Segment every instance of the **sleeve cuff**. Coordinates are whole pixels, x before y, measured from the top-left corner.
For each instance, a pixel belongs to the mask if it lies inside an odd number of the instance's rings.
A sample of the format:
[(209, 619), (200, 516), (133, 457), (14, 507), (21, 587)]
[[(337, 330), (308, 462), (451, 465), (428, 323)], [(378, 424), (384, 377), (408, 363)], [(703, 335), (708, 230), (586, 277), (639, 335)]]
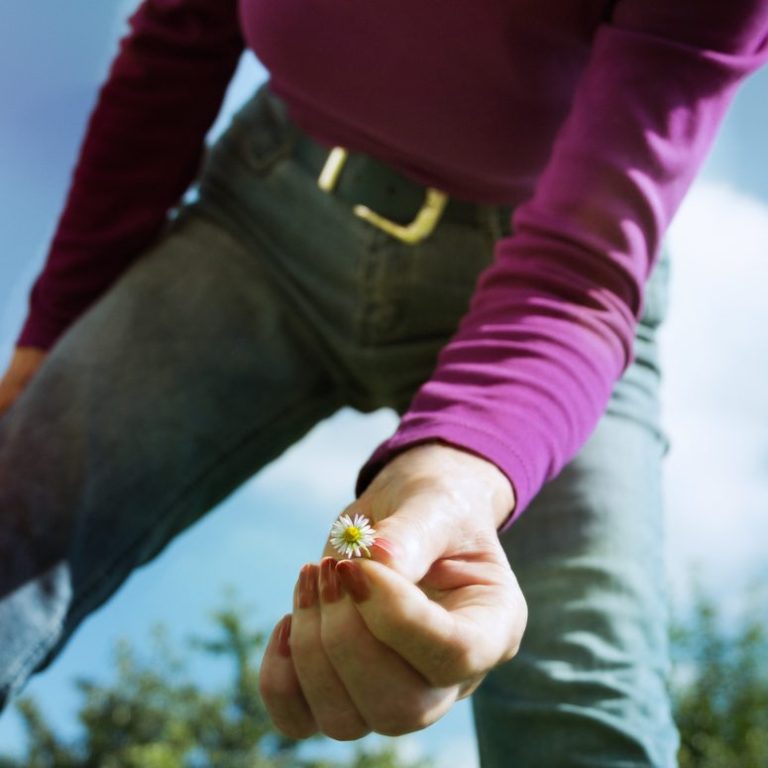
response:
[(28, 316), (15, 343), (15, 347), (33, 347), (44, 350), (49, 350), (65, 330), (61, 323), (46, 318), (37, 313), (31, 312)]

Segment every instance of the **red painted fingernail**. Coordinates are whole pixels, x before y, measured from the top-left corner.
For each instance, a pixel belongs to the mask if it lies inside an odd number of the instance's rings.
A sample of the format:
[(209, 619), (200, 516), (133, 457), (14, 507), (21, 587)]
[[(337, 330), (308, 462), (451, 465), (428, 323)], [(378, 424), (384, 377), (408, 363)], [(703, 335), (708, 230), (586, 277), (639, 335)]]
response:
[(278, 626), (277, 635), (277, 648), (279, 653), (284, 657), (290, 657), (291, 653), (289, 641), (292, 617), (290, 613), (283, 617), (283, 618)]
[(396, 551), (394, 544), (387, 539), (377, 537), (371, 546), (372, 555), (374, 559), (382, 559), (386, 561), (391, 561), (395, 559)]
[(332, 603), (338, 601), (341, 596), (341, 587), (338, 576), (336, 573), (336, 560), (332, 557), (325, 557), (320, 564), (320, 597), (323, 602)]
[(298, 603), (300, 608), (311, 608), (316, 604), (318, 596), (318, 588), (317, 581), (318, 569), (316, 565), (312, 564), (307, 564), (302, 568), (300, 573)]
[(355, 602), (361, 602), (367, 599), (370, 595), (370, 588), (367, 578), (359, 564), (351, 560), (342, 560), (337, 563), (336, 571), (339, 576), (344, 587)]

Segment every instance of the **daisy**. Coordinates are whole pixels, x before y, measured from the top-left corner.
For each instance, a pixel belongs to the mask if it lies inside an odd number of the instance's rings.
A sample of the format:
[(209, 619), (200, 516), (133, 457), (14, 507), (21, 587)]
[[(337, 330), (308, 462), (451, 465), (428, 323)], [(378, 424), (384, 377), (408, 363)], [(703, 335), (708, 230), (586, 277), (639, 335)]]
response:
[(371, 556), (368, 548), (374, 541), (376, 532), (371, 526), (368, 519), (364, 515), (356, 514), (353, 519), (347, 514), (343, 514), (333, 523), (330, 534), (330, 542), (334, 548), (347, 558), (359, 557), (362, 551), (367, 557)]

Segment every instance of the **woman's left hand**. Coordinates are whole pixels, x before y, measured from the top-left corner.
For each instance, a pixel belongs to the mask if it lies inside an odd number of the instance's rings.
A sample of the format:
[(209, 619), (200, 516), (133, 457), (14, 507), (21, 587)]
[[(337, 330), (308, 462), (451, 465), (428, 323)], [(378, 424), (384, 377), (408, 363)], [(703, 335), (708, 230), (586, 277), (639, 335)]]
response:
[(260, 678), (261, 695), (276, 727), (290, 738), (305, 738), (319, 731), (338, 740), (358, 739), (371, 731), (387, 735), (400, 735), (427, 727), (447, 712), (454, 702), (471, 694), (492, 667), (516, 655), (527, 622), (527, 605), (498, 539), (497, 530), (515, 504), (510, 483), (495, 465), (473, 454), (439, 442), (430, 442), (402, 451), (383, 468), (363, 494), (343, 511), (350, 515), (364, 514), (378, 532), (369, 558), (338, 561), (327, 543), (321, 563), (304, 565), (295, 589), (293, 611), (277, 624), (264, 655)]

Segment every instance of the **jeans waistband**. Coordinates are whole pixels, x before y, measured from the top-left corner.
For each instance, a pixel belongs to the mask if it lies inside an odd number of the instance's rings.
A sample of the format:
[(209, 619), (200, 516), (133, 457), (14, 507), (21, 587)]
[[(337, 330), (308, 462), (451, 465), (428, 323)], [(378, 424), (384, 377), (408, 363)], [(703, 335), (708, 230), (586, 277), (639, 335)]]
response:
[[(396, 169), (368, 154), (349, 151), (333, 190), (328, 192), (353, 205), (361, 204), (396, 223), (405, 225), (412, 221), (424, 203), (428, 187), (407, 177)], [(291, 135), (288, 153), (315, 178), (319, 177), (332, 149), (301, 130), (290, 118), (285, 102), (270, 89), (268, 81), (261, 86), (255, 97), (256, 101), (260, 99), (280, 128)], [(501, 235), (508, 232), (512, 207), (458, 199), (449, 196), (437, 226), (442, 220), (487, 227)]]

